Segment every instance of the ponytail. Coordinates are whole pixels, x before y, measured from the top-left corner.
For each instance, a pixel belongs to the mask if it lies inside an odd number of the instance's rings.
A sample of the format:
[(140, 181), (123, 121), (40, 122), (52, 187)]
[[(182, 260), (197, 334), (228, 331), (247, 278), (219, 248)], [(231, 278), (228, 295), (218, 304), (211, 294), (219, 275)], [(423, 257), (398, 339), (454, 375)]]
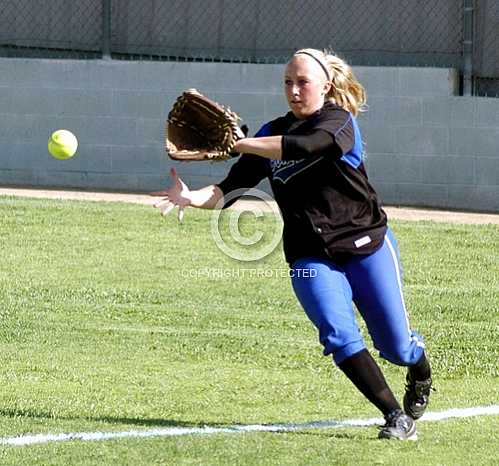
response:
[(351, 67), (342, 59), (328, 52), (324, 52), (324, 58), (330, 72), (331, 80), (331, 88), (326, 95), (325, 99), (341, 107), (356, 116), (361, 112), (366, 111), (366, 104), (367, 96), (364, 88), (357, 79), (353, 72)]

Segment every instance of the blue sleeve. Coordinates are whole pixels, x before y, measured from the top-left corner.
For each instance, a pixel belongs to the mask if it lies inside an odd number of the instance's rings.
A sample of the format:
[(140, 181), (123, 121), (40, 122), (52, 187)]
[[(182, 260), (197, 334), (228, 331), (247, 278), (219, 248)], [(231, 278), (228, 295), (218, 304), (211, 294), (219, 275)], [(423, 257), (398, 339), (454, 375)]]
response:
[(356, 119), (348, 112), (344, 110), (338, 110), (327, 114), (325, 118), (316, 125), (315, 129), (323, 129), (333, 136), (335, 143), (341, 150), (341, 159), (356, 169), (361, 165), (363, 157), (363, 148), (360, 130)]
[(272, 135), (272, 127), (271, 122), (264, 124), (257, 132), (254, 137), (263, 137)]

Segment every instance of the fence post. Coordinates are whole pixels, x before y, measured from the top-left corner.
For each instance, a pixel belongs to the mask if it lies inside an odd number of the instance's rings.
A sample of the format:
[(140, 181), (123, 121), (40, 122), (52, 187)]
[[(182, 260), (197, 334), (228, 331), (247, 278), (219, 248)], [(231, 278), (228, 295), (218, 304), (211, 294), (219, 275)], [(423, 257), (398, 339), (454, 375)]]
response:
[(102, 59), (111, 59), (111, 0), (102, 0), (102, 39), (101, 43), (102, 53)]
[(474, 30), (473, 32), (474, 14), (474, 0), (464, 0), (463, 31), (463, 95), (468, 96), (473, 95), (473, 38)]

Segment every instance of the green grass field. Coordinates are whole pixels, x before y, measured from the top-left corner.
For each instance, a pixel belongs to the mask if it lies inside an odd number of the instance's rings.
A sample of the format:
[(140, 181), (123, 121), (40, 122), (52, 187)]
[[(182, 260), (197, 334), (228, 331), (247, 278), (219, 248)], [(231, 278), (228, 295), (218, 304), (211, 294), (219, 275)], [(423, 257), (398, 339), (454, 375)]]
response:
[[(315, 332), (297, 303), (287, 278), (259, 274), (228, 278), (200, 273), (206, 268), (237, 271), (242, 265), (223, 255), (210, 238), (210, 212), (189, 210), (181, 226), (174, 215), (164, 219), (153, 208), (139, 205), (41, 200), (0, 197), (0, 243), (2, 254), (0, 273), (0, 342), (1, 346), (0, 437), (5, 438), (24, 434), (146, 430), (171, 427), (222, 426), (373, 418), (380, 414), (362, 398), (330, 360), (322, 356)], [(293, 432), (198, 435), (94, 441), (71, 441), (22, 446), (0, 445), (0, 464), (45, 465), (101, 464), (160, 465), (418, 465), (495, 465), (499, 456), (499, 416), (483, 416), (434, 422), (420, 422), (418, 442), (390, 442), (377, 440), (377, 427), (305, 430)], [(499, 404), (499, 226), (493, 225), (475, 226), (392, 221), (403, 256), (406, 299), (413, 327), (424, 335), (433, 365), (436, 391), (432, 396), (430, 411)], [(287, 270), (280, 248), (262, 261), (243, 267), (261, 270)], [(397, 396), (402, 397), (405, 369), (380, 361)]]

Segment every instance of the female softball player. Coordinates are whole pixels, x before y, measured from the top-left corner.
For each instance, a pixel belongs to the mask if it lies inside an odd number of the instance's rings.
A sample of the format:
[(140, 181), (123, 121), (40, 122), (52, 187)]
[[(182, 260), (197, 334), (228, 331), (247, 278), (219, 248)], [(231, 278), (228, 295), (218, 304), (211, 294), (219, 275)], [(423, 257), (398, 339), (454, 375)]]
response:
[[(238, 140), (234, 150), (243, 154), (231, 168), (227, 177), (218, 184), (191, 191), (172, 169), (173, 185), (159, 194), (165, 198), (155, 205), (165, 213), (178, 206), (180, 212), (186, 207), (213, 208), (225, 196), (237, 189), (254, 187), (267, 176), (284, 220), (283, 242), (286, 259), (292, 269), (308, 269), (315, 272), (306, 274), (290, 273), (294, 291), (311, 322), (316, 326), (325, 355), (332, 355), (333, 360), (363, 395), (381, 411), (386, 421), (379, 434), (379, 438), (413, 440), (417, 437), (415, 420), (422, 416), (427, 406), (431, 387), (431, 371), (421, 337), (410, 327), (403, 299), (398, 247), (376, 193), (369, 182), (364, 168), (362, 140), (356, 117), (366, 101), (365, 91), (345, 62), (336, 56), (314, 49), (302, 49), (295, 53), (285, 68), (284, 87), (290, 112), (264, 125), (255, 137)], [(386, 381), (378, 365), (368, 351), (357, 325), (353, 303), (366, 323), (375, 347), (382, 357), (395, 364), (408, 367), (403, 411)]]

